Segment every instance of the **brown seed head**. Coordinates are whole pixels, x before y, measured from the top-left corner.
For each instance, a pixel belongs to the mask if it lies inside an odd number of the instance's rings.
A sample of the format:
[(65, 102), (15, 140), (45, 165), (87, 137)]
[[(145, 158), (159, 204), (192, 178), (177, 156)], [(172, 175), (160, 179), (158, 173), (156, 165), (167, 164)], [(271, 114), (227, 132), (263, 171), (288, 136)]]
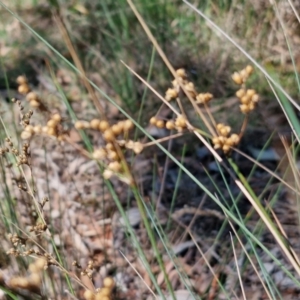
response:
[(236, 84), (241, 85), (243, 83), (243, 79), (241, 75), (239, 74), (241, 73), (235, 72), (234, 72), (232, 76), (232, 79)]
[(175, 125), (178, 127), (185, 128), (187, 126), (186, 122), (186, 118), (182, 115), (180, 115), (176, 118), (175, 123)]
[(52, 115), (51, 119), (57, 122), (57, 123), (61, 122), (62, 118), (60, 114), (56, 113), (53, 115)]
[(236, 96), (239, 98), (242, 98), (246, 93), (245, 89), (240, 89), (236, 92)]
[(253, 101), (251, 102), (257, 103), (259, 100), (259, 95), (258, 94), (254, 94), (251, 99)]
[(27, 131), (23, 131), (20, 136), (22, 140), (23, 139), (25, 140), (28, 139), (32, 136), (32, 133)]
[(166, 92), (165, 98), (168, 102), (169, 101), (178, 97), (178, 91), (174, 88), (169, 88)]
[(90, 127), (95, 130), (98, 130), (99, 129), (100, 121), (99, 119), (94, 119), (90, 121)]
[(30, 102), (30, 106), (32, 106), (33, 108), (37, 108), (42, 104), (37, 100), (31, 100)]
[(108, 129), (106, 129), (103, 133), (103, 137), (106, 141), (111, 142), (115, 140), (115, 136), (113, 132), (109, 127)]
[(113, 161), (115, 162), (110, 162), (108, 165), (108, 169), (115, 172), (120, 172), (121, 168), (121, 164), (117, 161)]
[(118, 160), (119, 157), (118, 156), (117, 152), (111, 150), (111, 151), (108, 152), (107, 157), (109, 160), (113, 161)]
[(245, 69), (249, 77), (251, 75), (253, 71), (253, 67), (251, 65), (247, 65)]
[(34, 100), (38, 100), (39, 99), (37, 94), (34, 92), (29, 92), (26, 96), (26, 100), (30, 102), (30, 101)]
[(106, 131), (109, 127), (110, 127), (108, 122), (105, 120), (101, 120), (99, 124), (99, 130), (102, 132)]
[(165, 124), (166, 123), (162, 120), (157, 120), (155, 126), (156, 124), (156, 127), (160, 128), (164, 128)]
[(47, 130), (47, 134), (51, 136), (56, 136), (57, 134), (56, 128), (54, 127), (47, 127), (48, 129)]
[(49, 119), (51, 120), (48, 120), (47, 125), (48, 127), (55, 128), (56, 127), (58, 122), (53, 119)]
[(108, 169), (106, 169), (105, 171), (104, 169), (103, 176), (105, 179), (110, 179), (114, 174), (114, 172)]
[(142, 151), (144, 147), (142, 143), (138, 142), (135, 142), (132, 149), (133, 149), (134, 153), (136, 154), (140, 154)]
[(185, 70), (182, 68), (178, 69), (176, 71), (177, 76), (182, 78), (186, 78), (187, 75), (186, 74)]
[(175, 124), (173, 120), (170, 120), (166, 122), (166, 128), (169, 130), (173, 130), (175, 128)]
[(28, 93), (30, 90), (29, 86), (26, 84), (22, 84), (18, 86), (18, 91), (19, 93), (24, 95)]
[(134, 128), (134, 126), (133, 122), (129, 119), (128, 119), (124, 121), (124, 125), (122, 126), (124, 126), (124, 130), (125, 132), (130, 130)]
[(117, 136), (121, 134), (123, 129), (119, 124), (116, 124), (112, 125), (111, 129), (114, 135)]
[(240, 102), (243, 104), (249, 104), (251, 100), (251, 99), (246, 93), (244, 96), (240, 98)]
[(23, 84), (27, 84), (27, 80), (26, 76), (21, 75), (17, 77), (16, 81), (19, 85)]
[(95, 299), (95, 295), (92, 291), (88, 290), (86, 290), (83, 295), (83, 297), (87, 300), (93, 300)]
[(111, 289), (113, 288), (115, 284), (114, 279), (110, 277), (105, 277), (107, 278), (104, 278), (103, 282), (103, 286)]
[(157, 119), (156, 117), (152, 117), (149, 122), (151, 125), (156, 125)]
[(93, 153), (93, 158), (97, 160), (101, 160), (105, 158), (107, 155), (107, 154), (105, 150), (106, 149), (100, 148), (98, 149), (96, 149)]

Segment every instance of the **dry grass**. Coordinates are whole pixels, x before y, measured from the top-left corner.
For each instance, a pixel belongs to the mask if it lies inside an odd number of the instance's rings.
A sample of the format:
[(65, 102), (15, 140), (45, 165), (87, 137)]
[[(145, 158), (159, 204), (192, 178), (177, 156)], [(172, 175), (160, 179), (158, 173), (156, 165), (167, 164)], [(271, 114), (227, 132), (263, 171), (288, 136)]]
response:
[[(99, 42), (83, 38), (98, 22), (97, 14), (90, 6), (62, 7), (61, 12), (46, 12), (47, 3), (36, 6), (21, 6), (20, 16), (54, 45), (65, 58), (72, 60), (79, 73), (75, 73), (64, 67), (37, 36), (31, 37), (15, 18), (8, 22), (9, 16), (4, 9), (3, 31), (12, 38), (6, 39), (0, 49), (5, 77), (10, 88), (1, 90), (1, 192), (1, 217), (0, 284), (4, 292), (0, 297), (4, 299), (157, 299), (171, 292), (179, 298), (181, 288), (205, 299), (245, 299), (276, 298), (292, 299), (299, 293), (298, 200), (298, 173), (291, 140), (283, 142), (273, 139), (273, 148), (284, 158), (256, 161), (255, 146), (265, 147), (271, 131), (281, 132), (283, 127), (276, 119), (277, 112), (270, 117), (262, 111), (266, 105), (277, 106), (263, 96), (267, 86), (250, 65), (234, 73), (246, 61), (227, 43), (221, 49), (219, 40), (209, 29), (199, 30), (203, 23), (196, 19), (185, 6), (168, 6), (171, 23), (169, 32), (162, 34), (157, 41), (151, 33), (159, 34), (156, 28), (146, 26), (152, 14), (139, 20), (147, 34), (147, 39), (129, 9), (123, 13), (132, 23), (125, 43), (118, 35), (113, 38), (108, 17), (104, 20)], [(280, 2), (277, 11), (269, 4), (256, 1), (252, 4), (235, 5), (225, 8), (214, 6), (204, 9), (225, 29), (233, 33), (237, 41), (272, 73), (285, 69), (279, 76), (286, 81), (289, 92), (294, 93), (291, 63), (284, 36), (279, 30), (281, 16), (288, 29), (298, 68), (298, 24), (290, 16), (294, 14)], [(151, 44), (174, 76), (172, 81), (158, 57), (149, 63)], [(106, 94), (133, 116), (132, 121), (106, 99)], [(256, 134), (256, 126), (264, 126), (263, 136)], [(104, 45), (118, 49), (111, 53), (103, 49)], [(230, 224), (236, 236), (229, 242)], [(147, 80), (145, 69), (155, 70)], [(137, 44), (138, 39), (146, 50), (143, 54)], [(83, 26), (77, 30), (70, 30), (77, 22)], [(203, 58), (197, 58), (199, 49), (203, 49)], [(252, 120), (262, 114), (266, 120)], [(194, 36), (184, 37), (193, 28)], [(164, 34), (171, 39), (163, 44)], [(118, 11), (112, 10), (111, 17), (118, 15)], [(144, 105), (140, 106), (140, 99), (146, 99)], [(166, 156), (161, 145), (169, 150)], [(286, 165), (293, 166), (286, 172)], [(255, 157), (248, 160), (246, 154)]]

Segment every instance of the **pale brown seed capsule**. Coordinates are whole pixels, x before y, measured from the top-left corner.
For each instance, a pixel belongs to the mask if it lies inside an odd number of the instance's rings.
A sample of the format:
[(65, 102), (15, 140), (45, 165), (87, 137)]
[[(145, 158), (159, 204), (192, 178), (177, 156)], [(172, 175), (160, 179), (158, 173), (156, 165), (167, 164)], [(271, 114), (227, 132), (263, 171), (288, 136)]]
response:
[(39, 272), (39, 268), (36, 266), (37, 265), (33, 263), (29, 265), (28, 269), (31, 273), (35, 273)]
[(249, 104), (251, 100), (251, 99), (247, 94), (245, 95), (244, 96), (240, 98), (241, 103), (244, 104)]
[(236, 72), (232, 75), (232, 79), (236, 84), (241, 85), (243, 83), (243, 79), (241, 75), (237, 72)]
[(103, 138), (107, 141), (111, 142), (115, 140), (115, 137), (113, 131), (109, 128), (107, 129), (103, 132)]
[(107, 287), (104, 287), (102, 288), (100, 294), (101, 292), (102, 297), (109, 296), (110, 296), (111, 292), (111, 289)]
[(38, 95), (34, 92), (30, 92), (26, 95), (26, 99), (27, 101), (38, 100)]
[(57, 121), (56, 121), (52, 119), (51, 119), (47, 122), (47, 126), (53, 128), (57, 126)]
[(95, 295), (95, 300), (111, 300), (111, 298), (107, 296), (102, 295), (101, 290), (99, 293)]
[(34, 127), (31, 125), (27, 125), (24, 130), (27, 132), (30, 132), (31, 134), (34, 133)]
[(95, 130), (98, 130), (99, 129), (100, 121), (99, 119), (94, 119), (90, 121), (90, 127)]
[(41, 278), (39, 274), (38, 273), (34, 273), (30, 275), (28, 279), (30, 285), (36, 287), (36, 288), (40, 287), (41, 283)]
[(156, 125), (157, 119), (156, 117), (152, 117), (149, 122), (151, 125)]
[(89, 129), (90, 127), (90, 123), (87, 121), (81, 121), (84, 129)]
[(134, 128), (134, 125), (132, 121), (128, 119), (124, 121), (124, 126), (123, 124), (124, 128), (124, 131), (128, 131)]
[(240, 105), (241, 112), (245, 114), (249, 113), (250, 111), (249, 106), (247, 104), (244, 104)]
[(165, 98), (168, 102), (169, 101), (176, 98), (178, 95), (178, 94), (177, 90), (173, 88), (169, 88), (166, 92)]
[(134, 141), (130, 140), (125, 144), (125, 147), (128, 149), (133, 149), (134, 147), (134, 143), (135, 145)]
[(164, 128), (165, 124), (163, 120), (157, 120), (155, 126), (156, 124), (156, 127), (160, 128)]
[(105, 120), (101, 120), (99, 124), (99, 130), (102, 132), (106, 131), (109, 127), (109, 123)]
[(41, 258), (40, 258), (36, 260), (35, 264), (39, 271), (45, 270), (44, 269), (46, 263), (45, 259)]
[(244, 96), (246, 92), (245, 89), (240, 89), (236, 92), (236, 96), (239, 98), (240, 98)]
[(166, 124), (166, 128), (169, 130), (171, 130), (175, 128), (175, 126), (174, 121), (170, 120), (171, 121), (167, 121)]
[(56, 136), (57, 134), (56, 128), (54, 127), (48, 127), (47, 134), (52, 136)]
[(19, 85), (23, 84), (27, 84), (27, 78), (25, 76), (21, 75), (17, 77), (16, 81)]
[(95, 296), (93, 292), (89, 290), (86, 290), (83, 295), (83, 297), (87, 300), (94, 300), (95, 298)]
[(235, 134), (232, 134), (230, 137), (234, 144), (237, 145), (239, 143), (240, 139), (239, 135)]
[(255, 102), (250, 102), (248, 106), (250, 111), (254, 110), (255, 106)]
[(112, 161), (114, 161), (118, 159), (118, 155), (117, 152), (113, 151), (109, 151), (107, 155), (108, 159)]
[(244, 69), (240, 71), (240, 75), (242, 78), (242, 79), (244, 83), (247, 79), (249, 75), (248, 74), (246, 70)]
[(254, 89), (248, 89), (246, 92), (247, 96), (251, 98), (251, 96), (252, 98), (254, 94), (255, 96), (256, 92)]
[(195, 87), (193, 83), (191, 82), (187, 82), (189, 83), (185, 84), (185, 86), (184, 86), (187, 92), (189, 92), (193, 94), (195, 93)]
[(76, 121), (74, 126), (75, 126), (76, 129), (83, 129), (84, 127), (84, 125), (82, 121)]
[(42, 126), (41, 125), (37, 125), (33, 127), (33, 129), (34, 133), (39, 134), (42, 132)]
[(39, 101), (37, 100), (31, 100), (30, 102), (30, 106), (31, 106), (35, 108), (39, 107), (41, 105)]
[(114, 150), (114, 147), (112, 143), (107, 143), (106, 146), (105, 146), (107, 150)]
[(122, 133), (122, 129), (124, 129), (118, 124), (114, 124), (111, 128), (112, 131), (115, 136), (117, 136), (121, 134)]
[(101, 160), (105, 158), (107, 154), (105, 150), (102, 148), (98, 149), (96, 149), (93, 153), (93, 158), (99, 160), (97, 159)]
[(24, 139), (29, 139), (32, 135), (32, 133), (31, 132), (23, 131), (20, 136), (22, 140), (23, 139), (26, 140)]
[(229, 126), (225, 126), (221, 128), (219, 132), (221, 135), (225, 137), (228, 136), (229, 132), (230, 134), (231, 128)]
[(134, 150), (135, 154), (137, 154), (141, 153), (144, 147), (142, 143), (138, 142), (135, 142), (133, 148), (133, 152)]
[(113, 278), (109, 277), (106, 277), (103, 281), (103, 286), (106, 287), (110, 288), (111, 289), (113, 288), (115, 283)]
[(56, 113), (50, 118), (53, 120), (58, 123), (61, 122), (62, 118), (60, 114)]
[(251, 102), (257, 103), (259, 100), (259, 95), (258, 94), (254, 94), (251, 99), (253, 101)]
[(253, 67), (251, 65), (247, 65), (245, 69), (248, 75), (248, 76), (252, 74), (253, 70)]
[(222, 150), (226, 153), (230, 150), (230, 146), (226, 144), (224, 146), (223, 144)]
[(219, 122), (216, 126), (216, 127), (218, 131), (221, 130), (224, 126), (224, 124), (220, 123)]
[(178, 69), (176, 71), (177, 76), (182, 77), (180, 78), (185, 78), (186, 77), (186, 73), (184, 69), (182, 68)]
[(29, 285), (29, 283), (27, 279), (23, 277), (13, 277), (9, 282), (9, 286), (13, 288), (21, 288), (26, 289)]
[(178, 128), (179, 127), (185, 128), (186, 126), (186, 118), (184, 116), (180, 115), (176, 118), (175, 123), (175, 124)]
[(114, 162), (110, 162), (108, 165), (108, 169), (115, 172), (120, 172), (121, 168), (121, 164), (117, 161), (112, 161)]
[(103, 176), (106, 180), (107, 179), (111, 178), (113, 175), (114, 174), (113, 171), (112, 171), (108, 169), (106, 169), (105, 171), (104, 169)]
[(21, 94), (27, 94), (30, 90), (29, 86), (26, 84), (21, 84), (18, 88), (18, 92)]

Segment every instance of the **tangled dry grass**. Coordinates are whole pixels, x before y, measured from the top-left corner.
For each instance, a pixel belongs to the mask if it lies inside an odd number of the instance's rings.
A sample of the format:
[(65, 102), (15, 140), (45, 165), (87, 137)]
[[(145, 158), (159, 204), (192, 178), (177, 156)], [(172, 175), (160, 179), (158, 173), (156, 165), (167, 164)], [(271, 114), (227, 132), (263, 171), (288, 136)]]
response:
[[(70, 57), (81, 74), (78, 79), (70, 70), (59, 68), (55, 73), (52, 65), (46, 60), (47, 72), (39, 70), (41, 66), (31, 61), (38, 74), (34, 85), (24, 74), (17, 77), (15, 96), (8, 92), (9, 103), (1, 102), (2, 129), (1, 134), (1, 216), (0, 283), (3, 299), (99, 299), (160, 299), (168, 292), (178, 299), (185, 293), (207, 299), (277, 299), (279, 295), (285, 299), (295, 299), (299, 293), (299, 267), (297, 186), (294, 182), (298, 175), (295, 160), (290, 150), (292, 140), (268, 140), (272, 130), (283, 131), (281, 126), (270, 125), (271, 118), (264, 113), (264, 95), (258, 95), (261, 88), (257, 81), (256, 71), (249, 65), (239, 71), (234, 72), (226, 103), (215, 105), (220, 99), (193, 80), (193, 73), (182, 68), (170, 70), (174, 77), (169, 88), (164, 80), (165, 97), (160, 95), (159, 84), (144, 83), (162, 100), (160, 108), (148, 101), (142, 117), (131, 119), (103, 100), (104, 93), (91, 84), (69, 36), (63, 17), (55, 13), (53, 19), (61, 33)], [(277, 20), (268, 43), (276, 53), (284, 41), (277, 31), (279, 24)], [(265, 63), (274, 67), (280, 58), (283, 65), (290, 63), (280, 50)], [(116, 98), (121, 98), (96, 73), (90, 76)], [(289, 23), (289, 34), (297, 46), (295, 19)], [(281, 158), (260, 150), (268, 147), (270, 141)], [(255, 131), (250, 120), (253, 115), (262, 118), (256, 122), (264, 128)], [(292, 13), (279, 4), (279, 12), (284, 11), (283, 20)], [(158, 52), (168, 64), (154, 38), (149, 35)], [(242, 19), (236, 18), (231, 27), (238, 27)], [(259, 11), (264, 3), (260, 3), (253, 11)], [(229, 232), (234, 232), (235, 238), (231, 240)], [(270, 131), (264, 124), (269, 122)], [(230, 118), (234, 113), (234, 123)]]

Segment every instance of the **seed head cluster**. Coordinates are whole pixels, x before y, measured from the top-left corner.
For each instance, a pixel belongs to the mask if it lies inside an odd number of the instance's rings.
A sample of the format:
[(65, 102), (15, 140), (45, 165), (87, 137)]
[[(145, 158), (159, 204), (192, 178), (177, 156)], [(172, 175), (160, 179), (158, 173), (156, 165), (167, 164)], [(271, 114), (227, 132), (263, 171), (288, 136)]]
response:
[(249, 65), (247, 66), (239, 72), (234, 72), (232, 76), (232, 80), (238, 85), (241, 85), (245, 83), (249, 77), (253, 72), (253, 67)]
[(174, 120), (169, 120), (165, 121), (157, 118), (158, 117), (152, 117), (150, 120), (150, 124), (155, 126), (159, 128), (165, 128), (169, 130), (176, 130), (179, 132), (183, 132), (187, 127), (187, 119), (182, 115), (178, 115), (176, 119)]
[(256, 105), (259, 100), (259, 96), (258, 95), (254, 89), (248, 89), (240, 88), (236, 93), (236, 95), (239, 99), (241, 103), (240, 108), (242, 113), (247, 114), (253, 110), (255, 110), (254, 109)]
[(30, 264), (28, 269), (30, 273), (30, 275), (25, 277), (21, 276), (19, 276), (13, 277), (9, 280), (8, 285), (11, 289), (23, 289), (32, 292), (39, 292), (42, 285), (42, 271), (43, 271), (45, 267), (46, 261), (44, 258), (40, 258), (31, 264)]
[(100, 132), (102, 136), (105, 143), (105, 146), (95, 149), (92, 155), (93, 159), (105, 162), (106, 167), (103, 173), (104, 178), (108, 179), (115, 175), (122, 175), (122, 169), (121, 159), (117, 150), (114, 143), (117, 143), (121, 149), (125, 149), (132, 150), (136, 154), (140, 154), (144, 147), (142, 143), (137, 141), (130, 140), (128, 137), (130, 132), (134, 127), (133, 122), (129, 119), (120, 121), (112, 125), (111, 126), (107, 120), (93, 119), (90, 122), (86, 121), (80, 120), (75, 123), (75, 128), (79, 130), (82, 129), (90, 129), (95, 130)]
[(28, 83), (26, 76), (21, 75), (17, 77), (16, 81), (18, 85), (18, 92), (23, 95), (24, 95), (28, 94), (31, 90)]
[(230, 151), (231, 147), (235, 146), (239, 143), (240, 139), (238, 135), (237, 134), (233, 134), (229, 135), (231, 131), (231, 130), (230, 126), (227, 126), (221, 123), (218, 123), (216, 127), (217, 131), (219, 135), (213, 138), (212, 141), (213, 144), (215, 149), (222, 149), (223, 153), (227, 153)]
[(21, 95), (25, 96), (25, 99), (29, 102), (30, 106), (34, 108), (38, 108), (42, 110), (47, 110), (37, 93), (33, 91), (31, 91), (31, 89), (28, 83), (26, 76), (21, 75), (17, 77), (16, 81), (18, 85), (18, 91)]
[(115, 283), (112, 277), (105, 277), (103, 281), (103, 287), (95, 290), (97, 291), (95, 292), (88, 290), (86, 290), (83, 295), (86, 300), (110, 300), (112, 299), (111, 296)]
[(241, 86), (241, 88), (236, 92), (236, 96), (237, 96), (241, 103), (240, 105), (240, 109), (243, 114), (247, 114), (254, 110), (258, 101), (259, 101), (259, 96), (254, 89), (247, 89), (245, 86), (246, 81), (253, 72), (253, 67), (248, 65), (248, 66), (239, 72), (235, 72), (232, 76), (233, 81), (237, 84)]
[[(15, 147), (13, 142), (11, 138), (6, 138), (5, 141), (7, 146), (2, 148), (0, 148), (0, 156), (3, 156), (9, 153), (13, 154), (15, 157), (17, 161), (16, 166), (18, 167), (22, 165), (29, 165), (30, 155), (29, 147), (29, 143), (24, 143), (22, 147), (22, 150), (20, 151)], [(24, 187), (24, 188), (19, 186), (19, 188), (23, 189), (27, 189)]]
[[(192, 98), (197, 101), (196, 102), (196, 103), (201, 104), (208, 103), (213, 97), (213, 95), (209, 93), (202, 93), (198, 94), (196, 91), (195, 86), (193, 82), (187, 80), (187, 75), (184, 69), (180, 68), (182, 69), (177, 69), (176, 72), (177, 78), (172, 81), (172, 87), (167, 89), (165, 96), (166, 101), (170, 101), (178, 98), (181, 90), (181, 85), (183, 85), (186, 93)], [(158, 127), (160, 126), (155, 125)]]
[(21, 138), (24, 139), (29, 139), (35, 135), (40, 134), (44, 134), (49, 136), (56, 137), (61, 142), (64, 138), (64, 134), (66, 133), (63, 128), (61, 115), (58, 113), (54, 113), (47, 122), (45, 126), (43, 126), (39, 124), (34, 126), (30, 124), (26, 126), (21, 134)]

